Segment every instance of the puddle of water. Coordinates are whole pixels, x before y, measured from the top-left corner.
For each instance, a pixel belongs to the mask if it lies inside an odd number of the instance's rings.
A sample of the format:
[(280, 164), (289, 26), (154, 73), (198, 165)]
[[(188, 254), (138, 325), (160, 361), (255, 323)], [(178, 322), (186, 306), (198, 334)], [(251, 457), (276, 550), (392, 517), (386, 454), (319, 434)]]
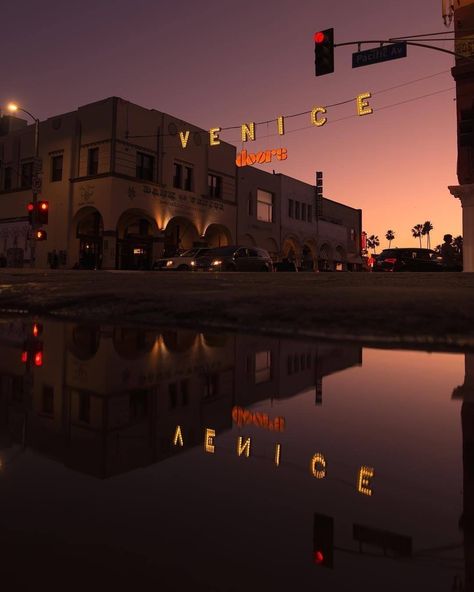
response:
[(47, 574), (49, 584), (67, 583), (68, 589), (93, 584), (148, 586), (155, 584), (166, 590), (378, 590), (473, 590), (474, 544), (474, 355), (368, 349), (355, 345), (166, 329), (162, 331), (20, 319), (0, 323), (0, 525), (3, 581), (25, 589), (38, 581), (38, 573)]

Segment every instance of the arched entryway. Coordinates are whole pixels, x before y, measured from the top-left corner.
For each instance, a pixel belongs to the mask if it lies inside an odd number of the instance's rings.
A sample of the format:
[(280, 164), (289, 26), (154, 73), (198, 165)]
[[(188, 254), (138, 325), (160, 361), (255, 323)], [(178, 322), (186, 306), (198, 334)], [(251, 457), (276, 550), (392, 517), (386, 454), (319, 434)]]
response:
[(242, 238), (242, 246), (247, 247), (254, 247), (256, 246), (256, 242), (253, 236), (249, 234), (244, 234)]
[(335, 270), (338, 271), (344, 271), (347, 269), (346, 258), (346, 253), (343, 247), (339, 245), (339, 246), (336, 247), (335, 252)]
[(319, 271), (333, 271), (333, 265), (332, 250), (329, 244), (323, 243), (320, 248), (318, 258), (318, 267)]
[(168, 257), (173, 256), (182, 251), (192, 248), (195, 244), (200, 242), (199, 234), (194, 224), (188, 219), (184, 217), (173, 217), (168, 223), (165, 230), (164, 243), (164, 251), (163, 256)]
[(287, 237), (284, 241), (282, 247), (282, 258), (293, 262), (298, 263), (300, 258), (301, 250), (300, 246), (297, 240), (293, 237)]
[(226, 246), (232, 244), (232, 239), (230, 231), (226, 227), (222, 225), (216, 224), (210, 224), (205, 230), (204, 240), (210, 248)]
[(158, 232), (156, 222), (150, 215), (143, 211), (139, 210), (128, 210), (121, 215), (117, 225), (117, 266), (119, 269), (142, 270), (151, 269), (153, 258), (153, 242)]
[(278, 258), (279, 254), (279, 250), (277, 242), (276, 242), (273, 238), (269, 237), (263, 241), (262, 247), (266, 250), (267, 250), (272, 260), (276, 261)]
[(315, 252), (315, 246), (308, 242), (305, 242), (303, 246), (302, 252), (301, 265), (301, 269), (304, 271), (313, 271), (316, 267), (316, 260), (317, 258)]
[(97, 269), (101, 268), (103, 244), (103, 220), (101, 215), (98, 210), (92, 207), (84, 207), (77, 212), (74, 219), (74, 224), (76, 231), (75, 235), (79, 243), (79, 251), (77, 264), (80, 269)]

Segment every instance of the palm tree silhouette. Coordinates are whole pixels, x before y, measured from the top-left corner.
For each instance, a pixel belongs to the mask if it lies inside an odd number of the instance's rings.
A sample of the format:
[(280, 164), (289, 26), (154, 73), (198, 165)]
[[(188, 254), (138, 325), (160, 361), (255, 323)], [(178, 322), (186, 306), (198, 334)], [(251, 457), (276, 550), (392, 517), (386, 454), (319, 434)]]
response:
[(375, 235), (371, 235), (367, 240), (367, 244), (369, 248), (373, 249), (373, 252), (375, 255), (376, 247), (380, 245), (379, 237)]
[(421, 240), (423, 225), (421, 224), (416, 224), (412, 229), (412, 234), (414, 238), (418, 238), (420, 243), (420, 248), (422, 247)]
[(391, 247), (391, 243), (393, 239), (394, 241), (395, 235), (395, 234), (393, 230), (389, 229), (390, 230), (387, 230), (385, 237), (389, 242), (389, 248)]
[[(433, 230), (433, 226), (431, 222), (429, 221), (425, 221), (422, 227), (422, 229), (421, 234), (427, 236), (427, 248), (430, 248), (430, 231)], [(420, 247), (421, 245), (421, 238), (420, 240)]]
[(463, 237), (460, 235), (453, 239), (453, 244), (457, 251), (462, 257), (463, 251)]

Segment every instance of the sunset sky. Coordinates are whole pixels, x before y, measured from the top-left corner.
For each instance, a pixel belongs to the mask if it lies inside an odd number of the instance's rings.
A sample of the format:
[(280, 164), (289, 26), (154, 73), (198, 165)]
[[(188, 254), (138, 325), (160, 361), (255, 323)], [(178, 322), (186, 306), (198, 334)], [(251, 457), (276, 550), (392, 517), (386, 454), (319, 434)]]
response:
[[(413, 246), (418, 243), (411, 235), (412, 226), (430, 219), (433, 225), (432, 246), (440, 243), (444, 233), (461, 234), (461, 205), (446, 188), (456, 184), (456, 126), (454, 82), (450, 73), (454, 58), (438, 52), (409, 47), (406, 59), (351, 70), (351, 54), (356, 48), (336, 48), (336, 73), (315, 78), (313, 32), (334, 26), (336, 43), (445, 31), (439, 0), (344, 0), (324, 2), (320, 0), (263, 0), (247, 3), (218, 0), (193, 1), (189, 0), (104, 0), (73, 2), (23, 0), (20, 6), (11, 2), (2, 7), (1, 53), (4, 58), (0, 88), (0, 107), (13, 99), (42, 119), (112, 95), (172, 114), (205, 128), (232, 126), (310, 110), (315, 105), (326, 105), (350, 99), (363, 92), (372, 91), (373, 116), (357, 117), (355, 101), (328, 110), (328, 124), (320, 129), (310, 125), (309, 114), (287, 120), (287, 135), (278, 137), (275, 124), (257, 126), (257, 141), (251, 144), (252, 151), (286, 146), (289, 159), (265, 166), (313, 184), (316, 169), (324, 172), (325, 196), (363, 210), (363, 229), (381, 238), (381, 247), (388, 246), (384, 236), (389, 227), (396, 232), (395, 246)], [(241, 148), (238, 131), (223, 132), (221, 138)], [(436, 45), (452, 50), (453, 40)]]

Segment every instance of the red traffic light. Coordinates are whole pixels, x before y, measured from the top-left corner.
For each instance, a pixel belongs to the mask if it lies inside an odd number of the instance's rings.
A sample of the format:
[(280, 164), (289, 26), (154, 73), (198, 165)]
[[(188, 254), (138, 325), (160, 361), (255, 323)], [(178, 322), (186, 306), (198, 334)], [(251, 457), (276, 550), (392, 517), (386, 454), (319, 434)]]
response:
[(41, 351), (37, 351), (34, 356), (34, 365), (37, 367), (41, 367), (43, 364), (43, 352)]
[(21, 362), (23, 363), (27, 363), (28, 359), (28, 352), (26, 351), (22, 351), (21, 356)]
[(324, 563), (324, 554), (320, 551), (318, 550), (314, 552), (314, 560), (315, 564), (320, 565)]
[(28, 212), (32, 212), (34, 209), (34, 205), (31, 201), (29, 204), (28, 202), (27, 208)]
[(314, 39), (315, 43), (320, 44), (324, 42), (326, 38), (325, 33), (320, 31), (314, 34)]

